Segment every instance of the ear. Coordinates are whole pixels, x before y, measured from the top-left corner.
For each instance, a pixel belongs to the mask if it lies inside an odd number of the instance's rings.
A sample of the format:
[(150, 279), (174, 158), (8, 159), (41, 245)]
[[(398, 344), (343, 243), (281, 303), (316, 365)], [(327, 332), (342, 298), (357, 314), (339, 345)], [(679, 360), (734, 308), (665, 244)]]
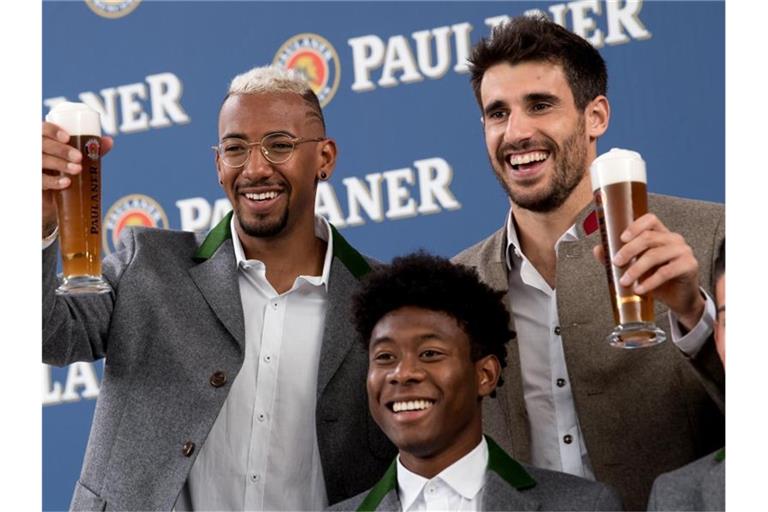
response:
[(219, 153), (218, 151), (214, 151), (215, 159), (215, 165), (217, 170), (217, 174), (218, 180), (221, 186), (223, 179), (222, 163), (220, 159)]
[(337, 156), (337, 147), (335, 141), (332, 139), (326, 139), (320, 143), (320, 164), (316, 172), (317, 174), (316, 179), (321, 181), (321, 173), (325, 173), (324, 181), (330, 178), (334, 170)]
[(501, 365), (495, 355), (488, 355), (475, 362), (478, 391), (478, 398), (482, 398), (491, 394), (496, 388), (501, 370)]
[(591, 141), (595, 140), (604, 134), (608, 127), (610, 116), (610, 106), (608, 100), (605, 96), (601, 95), (593, 99), (586, 107), (585, 112), (586, 131)]

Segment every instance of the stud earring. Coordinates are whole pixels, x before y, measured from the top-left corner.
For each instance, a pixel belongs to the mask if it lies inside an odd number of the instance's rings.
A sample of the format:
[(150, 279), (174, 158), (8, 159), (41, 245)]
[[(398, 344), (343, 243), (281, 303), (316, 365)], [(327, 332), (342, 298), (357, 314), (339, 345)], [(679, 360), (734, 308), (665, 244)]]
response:
[(320, 179), (322, 180), (326, 180), (327, 179), (327, 175), (326, 173), (321, 171), (320, 175)]

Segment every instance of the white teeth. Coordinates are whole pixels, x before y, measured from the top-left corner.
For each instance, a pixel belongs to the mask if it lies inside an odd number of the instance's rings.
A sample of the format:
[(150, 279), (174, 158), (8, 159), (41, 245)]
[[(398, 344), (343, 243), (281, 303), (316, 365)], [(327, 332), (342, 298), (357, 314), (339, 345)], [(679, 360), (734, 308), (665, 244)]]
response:
[(537, 152), (532, 152), (523, 154), (509, 155), (507, 159), (510, 165), (517, 165), (526, 164), (532, 162), (536, 162), (545, 160), (548, 156), (548, 152), (539, 151)]
[(393, 403), (393, 411), (396, 412), (418, 410), (423, 410), (428, 408), (432, 406), (434, 402), (427, 400), (415, 400), (417, 401), (397, 402)]
[(276, 198), (279, 193), (272, 191), (269, 192), (254, 194), (256, 193), (246, 193), (245, 195), (248, 199), (253, 200), (259, 201)]

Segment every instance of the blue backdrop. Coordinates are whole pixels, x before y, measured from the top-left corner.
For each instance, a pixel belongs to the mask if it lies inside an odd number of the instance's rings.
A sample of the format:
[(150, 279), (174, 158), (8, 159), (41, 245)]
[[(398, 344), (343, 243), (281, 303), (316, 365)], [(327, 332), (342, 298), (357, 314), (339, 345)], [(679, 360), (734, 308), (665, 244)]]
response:
[[(382, 260), (421, 247), (448, 257), (501, 227), (509, 206), (488, 165), (478, 111), (463, 62), (468, 47), (489, 34), (489, 26), (501, 18), (537, 9), (596, 44), (609, 65), (610, 129), (598, 144), (599, 153), (616, 146), (639, 151), (647, 161), (650, 191), (721, 202), (724, 198), (724, 4), (720, 2), (656, 2), (585, 0), (569, 2), (268, 2), (94, 1), (43, 2), (43, 116), (57, 100), (85, 101), (102, 112), (104, 132), (115, 136), (115, 147), (104, 163), (103, 207), (107, 251), (122, 226), (139, 223), (179, 229), (206, 230), (226, 212), (227, 204), (217, 182), (211, 145), (217, 143), (217, 113), (231, 77), (252, 67), (277, 62), (298, 66), (315, 79), (324, 102), (328, 132), (338, 143), (340, 155), (333, 179), (318, 191), (318, 210), (327, 215), (360, 250)], [(49, 510), (66, 509), (79, 472), (101, 373), (101, 363), (54, 369), (43, 366), (43, 508)]]

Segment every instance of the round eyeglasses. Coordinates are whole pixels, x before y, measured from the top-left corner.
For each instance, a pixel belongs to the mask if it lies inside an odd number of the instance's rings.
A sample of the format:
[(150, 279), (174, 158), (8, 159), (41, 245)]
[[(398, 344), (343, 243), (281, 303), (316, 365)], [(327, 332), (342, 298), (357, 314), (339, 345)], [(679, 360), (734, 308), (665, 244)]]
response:
[(211, 148), (217, 151), (224, 164), (233, 168), (243, 167), (249, 162), (252, 146), (258, 146), (265, 159), (274, 164), (283, 163), (290, 159), (297, 145), (307, 142), (317, 142), (325, 140), (325, 138), (300, 138), (281, 133), (273, 133), (265, 136), (258, 142), (249, 142), (236, 138), (230, 138)]

